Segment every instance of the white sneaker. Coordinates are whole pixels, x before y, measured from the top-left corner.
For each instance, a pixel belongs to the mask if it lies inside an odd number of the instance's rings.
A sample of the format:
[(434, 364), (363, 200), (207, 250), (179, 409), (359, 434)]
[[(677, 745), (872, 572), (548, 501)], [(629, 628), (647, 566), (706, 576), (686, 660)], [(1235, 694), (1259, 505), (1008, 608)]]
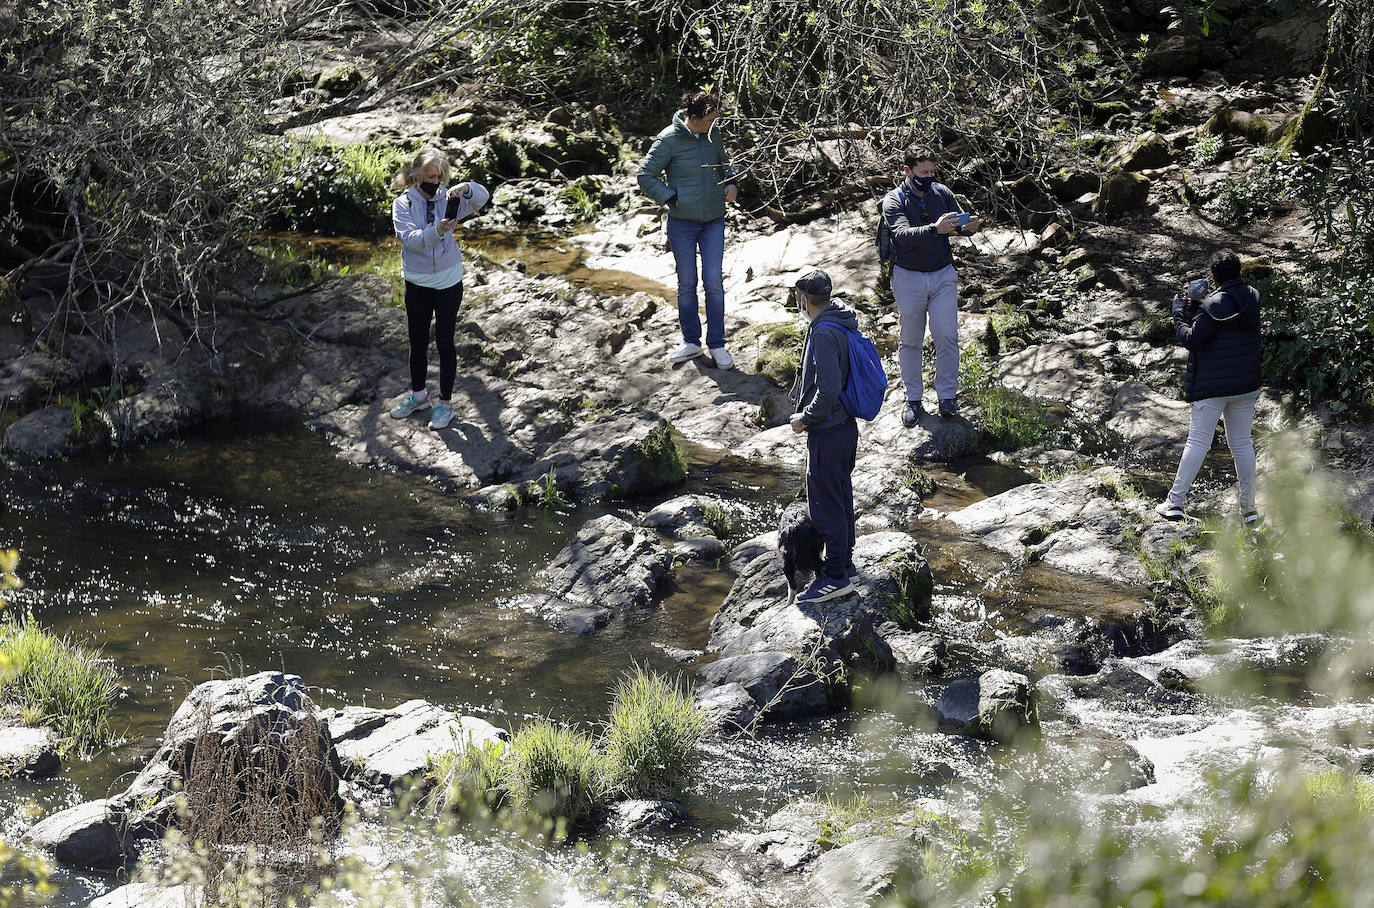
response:
[(684, 343), (672, 353), (669, 358), (671, 363), (678, 363), (686, 361), (696, 357), (701, 354), (703, 348), (698, 344)]
[(734, 364), (733, 358), (724, 347), (720, 347), (709, 350), (710, 354), (718, 368), (727, 370), (732, 368)]

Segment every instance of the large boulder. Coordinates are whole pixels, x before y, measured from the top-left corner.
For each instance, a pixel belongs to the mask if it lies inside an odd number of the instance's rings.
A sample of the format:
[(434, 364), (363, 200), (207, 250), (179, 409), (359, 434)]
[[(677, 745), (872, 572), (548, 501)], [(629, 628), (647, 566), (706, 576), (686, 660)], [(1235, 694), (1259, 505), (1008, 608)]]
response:
[(51, 855), (62, 864), (92, 870), (109, 872), (129, 866), (138, 855), (138, 843), (131, 841), (122, 822), (123, 811), (113, 807), (108, 799), (100, 799), (71, 807), (51, 815), (32, 826), (25, 834), (26, 841)]
[(923, 873), (923, 857), (913, 842), (891, 836), (871, 836), (850, 843), (821, 855), (812, 866), (812, 881), (818, 892), (829, 904), (839, 906), (872, 905), (898, 894), (897, 889), (900, 882), (915, 883)]
[(1093, 203), (1093, 213), (1098, 216), (1115, 216), (1125, 214), (1143, 208), (1147, 202), (1150, 188), (1150, 180), (1145, 176), (1122, 169), (1118, 169), (1106, 178), (1096, 199)]
[(1174, 155), (1172, 148), (1164, 137), (1153, 131), (1147, 131), (1129, 142), (1119, 155), (1116, 164), (1126, 171), (1134, 172), (1146, 169), (1160, 168), (1172, 162)]
[(865, 667), (889, 668), (894, 664), (891, 651), (876, 629), (896, 616), (909, 623), (928, 613), (933, 580), (919, 545), (907, 533), (885, 532), (860, 536), (853, 556), (860, 573), (855, 579), (856, 595), (824, 603), (791, 602), (777, 549), (754, 542), (754, 558), (741, 566), (739, 576), (711, 624), (710, 651), (721, 657), (701, 669), (707, 685), (700, 693), (703, 698), (720, 696), (711, 686), (739, 684), (771, 720), (825, 712), (845, 702), (850, 669)]
[(74, 414), (70, 408), (62, 406), (48, 406), (23, 416), (4, 431), (2, 448), (7, 452), (38, 458), (61, 456), (74, 450), (78, 444)]
[(555, 596), (568, 601), (620, 611), (646, 607), (652, 603), (672, 564), (672, 556), (651, 532), (636, 528), (623, 519), (612, 515), (604, 515), (584, 524), (569, 544), (549, 563), (544, 572), (544, 580), (550, 592)]
[(1005, 743), (1013, 740), (1025, 730), (1038, 726), (1038, 714), (1033, 691), (1029, 679), (1024, 675), (999, 669), (984, 672), (975, 679), (963, 679), (950, 683), (936, 702), (934, 708), (942, 728), (971, 736)]
[(1160, 77), (1187, 76), (1196, 74), (1201, 66), (1203, 43), (1201, 37), (1196, 35), (1172, 35), (1149, 48), (1141, 62), (1141, 70), (1143, 75)]

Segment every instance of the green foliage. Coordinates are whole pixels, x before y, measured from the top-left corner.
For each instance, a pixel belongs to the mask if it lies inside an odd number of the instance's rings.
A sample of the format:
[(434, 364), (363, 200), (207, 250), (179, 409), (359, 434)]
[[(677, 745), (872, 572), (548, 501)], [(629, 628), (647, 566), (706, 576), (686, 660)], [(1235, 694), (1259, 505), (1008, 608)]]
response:
[(1033, 445), (1049, 442), (1053, 436), (1045, 408), (1028, 398), (1002, 386), (996, 379), (989, 364), (977, 347), (969, 346), (962, 351), (960, 359), (959, 386), (963, 395), (974, 403), (982, 413), (980, 429), (994, 449), (1012, 451)]
[(1220, 135), (1213, 133), (1199, 134), (1189, 145), (1188, 152), (1188, 161), (1190, 166), (1199, 169), (1209, 167), (1216, 163), (1220, 156), (1224, 142)]
[(587, 221), (595, 220), (600, 210), (600, 204), (598, 199), (583, 181), (573, 181), (566, 184), (560, 189), (558, 194), (561, 199), (569, 204), (582, 220)]
[(870, 823), (878, 817), (879, 813), (869, 797), (860, 792), (846, 797), (827, 796), (824, 812), (819, 821), (820, 835), (817, 843), (824, 849), (840, 847), (854, 840), (847, 832), (857, 825)]
[(532, 495), (528, 494), (524, 497), (532, 498), (536, 506), (550, 510), (555, 510), (566, 507), (571, 504), (559, 488), (555, 470), (551, 467), (549, 471), (534, 488)]
[(764, 375), (781, 388), (790, 388), (800, 368), (801, 357), (806, 331), (796, 320), (770, 324), (750, 326), (742, 332), (742, 337), (753, 337), (757, 344), (757, 355), (754, 367), (755, 373)]
[(571, 826), (584, 818), (603, 797), (603, 759), (589, 735), (545, 720), (522, 726), (508, 745), (509, 756), (503, 768), (502, 778), (503, 786), (513, 805), (543, 817), (565, 820)]
[(705, 717), (696, 704), (689, 686), (637, 668), (615, 685), (610, 719), (601, 743), (583, 732), (547, 721), (537, 721), (521, 727), (507, 744), (491, 744), (481, 748), (464, 743), (430, 758), (430, 775), (435, 784), (433, 800), (442, 810), (481, 814), (509, 805), (564, 824), (564, 832), (610, 799), (628, 797), (664, 797), (678, 794), (699, 757), (698, 746), (705, 730)]
[(1261, 147), (1252, 152), (1249, 166), (1237, 174), (1225, 176), (1210, 189), (1204, 209), (1224, 225), (1241, 225), (1258, 216), (1274, 210), (1275, 206), (1291, 196), (1294, 188), (1294, 173), (1298, 162), (1291, 154), (1275, 147)]
[(705, 716), (697, 706), (690, 688), (637, 667), (617, 684), (609, 723), (605, 733), (606, 778), (607, 786), (627, 797), (669, 797), (677, 795), (688, 780), (698, 758), (698, 745), (705, 731)]
[(113, 736), (110, 726), (110, 715), (118, 689), (116, 677), (110, 668), (90, 652), (40, 629), (28, 616), (0, 621), (0, 701), (19, 708), (29, 724), (51, 726), (66, 746), (85, 754), (109, 742)]
[(1205, 627), (1212, 628), (1220, 626), (1228, 615), (1230, 599), (1218, 585), (1212, 574), (1213, 559), (1203, 559), (1200, 565), (1190, 570), (1188, 565), (1192, 549), (1185, 543), (1177, 539), (1163, 554), (1153, 554), (1138, 546), (1136, 552), (1141, 565), (1150, 581), (1185, 597), (1192, 602)]
[(256, 150), (248, 166), (261, 174), (252, 182), (264, 184), (252, 200), (266, 212), (268, 227), (331, 234), (382, 234), (391, 230), (390, 205), (396, 194), (391, 180), (409, 158), (410, 150), (390, 144), (335, 144), (319, 139), (305, 142), (287, 139), (266, 142)]
[(684, 454), (669, 423), (663, 423), (648, 433), (640, 444), (639, 449), (648, 473), (647, 488), (661, 488), (679, 483), (686, 477), (687, 469)]
[(889, 616), (901, 627), (911, 629), (929, 619), (933, 594), (933, 576), (925, 559), (919, 552), (903, 552), (884, 559), (883, 564), (888, 568), (891, 577), (897, 588), (897, 597), (888, 604)]
[(719, 503), (710, 503), (703, 508), (703, 521), (717, 538), (724, 539), (729, 535), (733, 524), (732, 518), (728, 510)]
[[(1014, 352), (1025, 347), (1034, 340), (1034, 330), (1028, 313), (1007, 302), (1000, 302), (993, 306), (989, 314), (989, 329), (994, 332), (997, 351), (1003, 353)], [(988, 344), (990, 352), (994, 345)]]
[(936, 485), (935, 480), (915, 463), (909, 463), (904, 474), (899, 481), (898, 487), (914, 494), (919, 498), (924, 499), (935, 491)]

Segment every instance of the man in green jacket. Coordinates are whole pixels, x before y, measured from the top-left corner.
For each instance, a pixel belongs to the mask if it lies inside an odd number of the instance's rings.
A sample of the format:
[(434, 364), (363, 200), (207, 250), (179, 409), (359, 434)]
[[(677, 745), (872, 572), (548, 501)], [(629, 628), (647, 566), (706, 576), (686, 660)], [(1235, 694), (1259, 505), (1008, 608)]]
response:
[(669, 357), (673, 364), (686, 361), (702, 354), (702, 331), (698, 308), (698, 250), (701, 258), (701, 281), (704, 286), (707, 324), (705, 345), (717, 368), (730, 369), (734, 361), (725, 348), (723, 264), (725, 206), (735, 200), (738, 189), (721, 134), (713, 127), (722, 110), (718, 97), (699, 91), (674, 115), (673, 122), (656, 137), (638, 172), (638, 185), (654, 202), (668, 207), (667, 234), (676, 264), (678, 310), (683, 342)]

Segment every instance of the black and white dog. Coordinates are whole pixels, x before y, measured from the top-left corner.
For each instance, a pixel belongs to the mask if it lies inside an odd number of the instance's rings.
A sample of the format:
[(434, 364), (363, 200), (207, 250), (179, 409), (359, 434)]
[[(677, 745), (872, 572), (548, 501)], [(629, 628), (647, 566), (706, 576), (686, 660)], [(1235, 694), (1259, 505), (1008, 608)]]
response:
[(823, 543), (811, 520), (807, 499), (801, 495), (783, 508), (778, 525), (778, 546), (782, 557), (783, 569), (789, 587), (788, 604), (792, 603), (800, 590), (804, 588), (803, 579), (806, 574), (817, 575), (823, 567), (822, 552)]

